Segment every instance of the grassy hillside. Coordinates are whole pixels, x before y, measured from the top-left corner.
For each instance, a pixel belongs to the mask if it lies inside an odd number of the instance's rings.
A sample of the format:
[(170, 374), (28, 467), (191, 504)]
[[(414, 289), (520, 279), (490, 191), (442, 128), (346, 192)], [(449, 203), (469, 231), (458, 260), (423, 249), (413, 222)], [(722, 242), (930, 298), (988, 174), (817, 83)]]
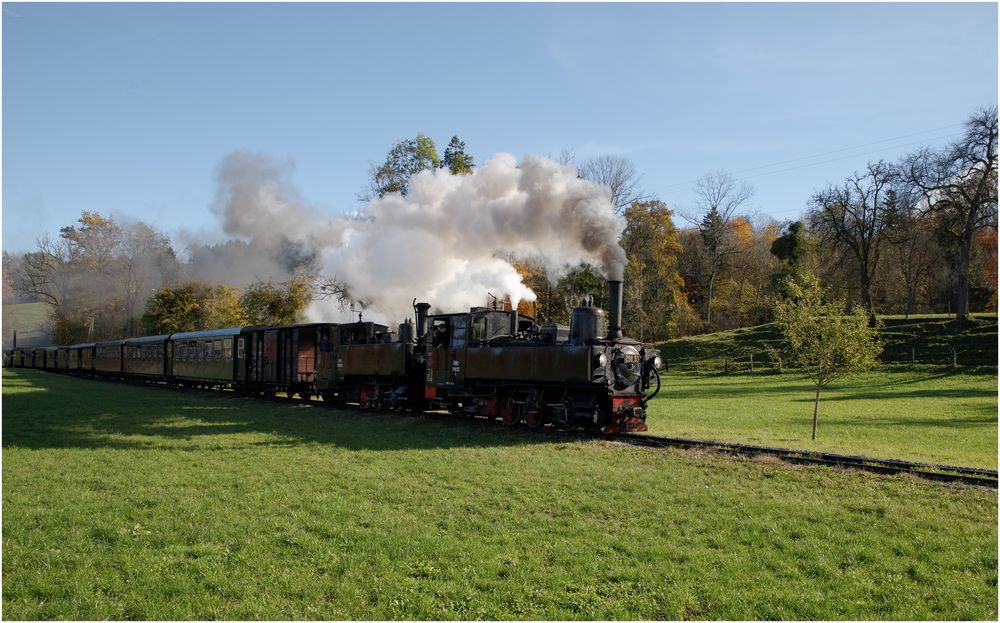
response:
[[(915, 355), (916, 363), (951, 363), (953, 348), (957, 353), (958, 363), (963, 366), (997, 366), (997, 315), (976, 316), (970, 323), (958, 323), (952, 318), (940, 316), (914, 316), (908, 319), (898, 316), (880, 317), (883, 327), (881, 336), (885, 349), (880, 359), (886, 363), (910, 363)], [(781, 340), (780, 330), (774, 323), (759, 326), (671, 340), (658, 346), (672, 369), (690, 371), (722, 371), (728, 366), (730, 370), (749, 369), (751, 355), (755, 366), (771, 366), (767, 346), (779, 347)]]
[[(13, 330), (17, 330), (18, 346), (29, 346), (49, 343), (49, 337), (44, 331), (51, 307), (44, 303), (21, 303), (17, 304), (3, 304), (4, 336), (10, 336)], [(12, 345), (6, 340), (3, 346), (6, 350)]]
[(399, 619), (995, 619), (997, 615), (997, 493), (817, 468), (800, 468), (693, 453), (652, 451), (597, 442), (558, 443), (532, 433), (407, 417), (344, 412), (69, 378), (30, 370), (3, 371), (3, 613), (7, 619)]

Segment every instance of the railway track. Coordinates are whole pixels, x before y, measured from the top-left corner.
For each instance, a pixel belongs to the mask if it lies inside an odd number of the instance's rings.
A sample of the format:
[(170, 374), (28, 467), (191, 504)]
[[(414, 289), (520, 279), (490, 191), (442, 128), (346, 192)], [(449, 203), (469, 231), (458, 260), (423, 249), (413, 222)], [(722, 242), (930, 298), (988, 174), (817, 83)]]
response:
[[(767, 456), (792, 464), (814, 465), (868, 472), (885, 475), (899, 475), (906, 474), (925, 480), (998, 489), (998, 471), (987, 469), (850, 455), (727, 442), (626, 433), (607, 435), (595, 432), (569, 431), (548, 427), (533, 430), (522, 427), (515, 429), (495, 420), (478, 417), (470, 417), (465, 420), (488, 426), (500, 426), (527, 434), (542, 434), (569, 439), (578, 439), (612, 441), (639, 447), (656, 448), (699, 449), (736, 456), (752, 457)], [(209, 391), (231, 396), (245, 396), (281, 403), (333, 408), (346, 408), (319, 399), (281, 396), (270, 394), (246, 394), (229, 390), (177, 386), (160, 382), (125, 383), (184, 391)], [(454, 422), (462, 417), (444, 411), (410, 415)], [(372, 409), (364, 411), (389, 415), (399, 415), (399, 412)], [(99, 377), (88, 377), (104, 380), (124, 381)]]

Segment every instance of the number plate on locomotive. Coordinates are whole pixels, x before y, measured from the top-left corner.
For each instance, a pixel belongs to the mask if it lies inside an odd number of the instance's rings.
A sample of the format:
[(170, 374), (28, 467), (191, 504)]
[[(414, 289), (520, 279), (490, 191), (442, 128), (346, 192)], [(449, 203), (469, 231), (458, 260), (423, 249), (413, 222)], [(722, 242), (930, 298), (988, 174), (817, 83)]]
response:
[(625, 353), (622, 357), (624, 363), (640, 363), (640, 358), (639, 354), (633, 353)]

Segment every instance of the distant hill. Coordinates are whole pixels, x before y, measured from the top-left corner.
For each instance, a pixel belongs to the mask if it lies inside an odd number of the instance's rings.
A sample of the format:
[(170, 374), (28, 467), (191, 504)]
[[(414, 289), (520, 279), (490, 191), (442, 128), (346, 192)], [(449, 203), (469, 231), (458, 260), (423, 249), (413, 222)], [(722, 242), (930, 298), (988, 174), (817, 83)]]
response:
[[(885, 349), (880, 359), (885, 363), (911, 363), (915, 354), (916, 363), (951, 363), (953, 347), (960, 365), (997, 365), (998, 332), (996, 315), (976, 315), (970, 324), (958, 325), (953, 318), (943, 315), (921, 315), (908, 318), (900, 316), (879, 317), (883, 325), (881, 336)], [(749, 368), (752, 354), (755, 366), (770, 367), (767, 346), (781, 347), (781, 334), (776, 324), (763, 325), (672, 340), (657, 345), (672, 370), (724, 371), (728, 360), (730, 370), (745, 370)]]
[[(10, 337), (12, 333), (11, 329), (17, 331), (17, 346), (38, 346), (50, 344), (50, 337), (44, 331), (50, 308), (47, 304), (42, 303), (3, 304), (4, 336), (3, 349), (8, 351), (12, 346)], [(10, 323), (13, 327), (8, 327), (6, 323)]]

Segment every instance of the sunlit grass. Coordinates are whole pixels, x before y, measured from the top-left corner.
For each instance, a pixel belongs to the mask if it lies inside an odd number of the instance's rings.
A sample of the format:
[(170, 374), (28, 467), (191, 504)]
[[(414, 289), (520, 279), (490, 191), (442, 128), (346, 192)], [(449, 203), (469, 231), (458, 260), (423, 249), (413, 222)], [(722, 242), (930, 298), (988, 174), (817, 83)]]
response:
[(666, 374), (662, 393), (650, 403), (649, 433), (861, 454), (879, 457), (996, 468), (998, 427), (997, 376), (994, 370), (957, 372), (939, 365), (884, 370), (840, 381), (821, 393), (817, 441), (810, 440), (815, 387), (809, 379), (797, 373)]
[(997, 498), (995, 492), (815, 468), (798, 468), (691, 453), (651, 451), (597, 442), (557, 443), (539, 434), (418, 418), (286, 406), (257, 400), (84, 380), (27, 370), (3, 372), (3, 604), (5, 619), (95, 618), (158, 619), (684, 619), (995, 619), (997, 614)]

